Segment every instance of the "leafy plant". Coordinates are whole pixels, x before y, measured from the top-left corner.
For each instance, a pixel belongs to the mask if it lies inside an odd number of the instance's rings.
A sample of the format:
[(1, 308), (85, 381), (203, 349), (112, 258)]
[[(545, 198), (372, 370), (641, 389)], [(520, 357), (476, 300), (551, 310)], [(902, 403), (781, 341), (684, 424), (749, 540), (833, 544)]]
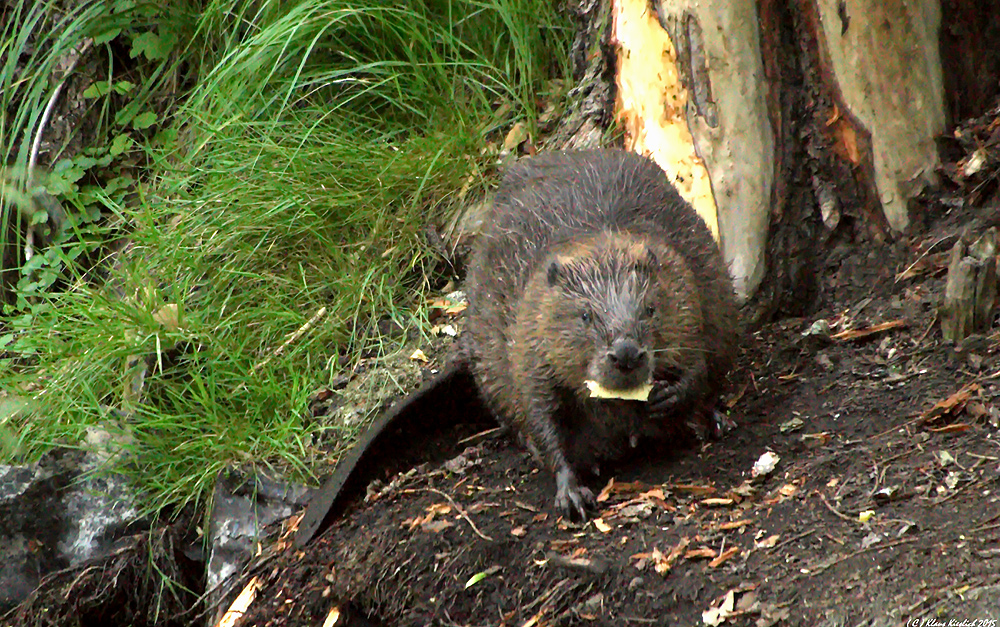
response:
[[(25, 56), (38, 85), (3, 95), (5, 108), (45, 108), (45, 84), (59, 60), (89, 35), (104, 68), (76, 92), (94, 121), (89, 149), (55, 148), (43, 189), (68, 215), (44, 251), (18, 267), (22, 279), (0, 343), (18, 364), (0, 371), (0, 387), (18, 392), (31, 409), (0, 418), (18, 457), (32, 456), (56, 442), (76, 442), (89, 424), (118, 432), (130, 451), (130, 468), (158, 506), (198, 498), (223, 464), (254, 459), (304, 477), (325, 451), (320, 438), (351, 436), (344, 425), (320, 423), (309, 416), (309, 396), (338, 374), (338, 354), (391, 353), (397, 345), (376, 333), (377, 321), (386, 317), (418, 325), (435, 261), (424, 231), (487, 186), (504, 129), (519, 121), (532, 126), (543, 80), (562, 69), (568, 32), (547, 0), (431, 0), (401, 4), (384, 0), (301, 0), (283, 3), (225, 0), (169, 7), (118, 0), (86, 5), (58, 18), (25, 10), (20, 28), (5, 20), (3, 45)], [(4, 146), (11, 170), (28, 166), (26, 143), (42, 114), (24, 113)], [(102, 264), (114, 271), (97, 272), (110, 240), (125, 235), (129, 244)], [(47, 40), (46, 20), (56, 20), (71, 37)], [(25, 72), (8, 64), (0, 83), (13, 86)], [(29, 215), (39, 225), (51, 223), (48, 210)], [(144, 373), (138, 400), (135, 395), (137, 375)], [(34, 36), (43, 45), (21, 45)]]

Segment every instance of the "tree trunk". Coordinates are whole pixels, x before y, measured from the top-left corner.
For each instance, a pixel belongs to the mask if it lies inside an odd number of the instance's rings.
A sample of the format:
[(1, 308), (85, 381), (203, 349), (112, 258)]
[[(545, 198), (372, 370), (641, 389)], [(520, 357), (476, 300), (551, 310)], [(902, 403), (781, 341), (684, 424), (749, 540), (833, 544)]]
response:
[[(955, 118), (979, 114), (996, 98), (1000, 63), (1000, 21), (991, 19), (991, 0), (917, 0), (909, 3), (860, 0), (583, 0), (576, 6), (582, 27), (578, 48), (592, 53), (578, 56), (578, 78), (589, 77), (591, 83), (613, 71), (613, 95), (588, 87), (579, 88), (599, 96), (586, 107), (592, 121), (605, 116), (610, 99), (626, 148), (651, 155), (712, 228), (731, 267), (738, 292), (758, 318), (776, 312), (805, 314), (816, 302), (821, 258), (834, 242), (883, 242), (897, 237), (912, 224), (911, 199), (936, 180), (939, 163), (936, 139)], [(558, 140), (560, 146), (587, 145), (595, 136), (591, 132), (584, 141)]]

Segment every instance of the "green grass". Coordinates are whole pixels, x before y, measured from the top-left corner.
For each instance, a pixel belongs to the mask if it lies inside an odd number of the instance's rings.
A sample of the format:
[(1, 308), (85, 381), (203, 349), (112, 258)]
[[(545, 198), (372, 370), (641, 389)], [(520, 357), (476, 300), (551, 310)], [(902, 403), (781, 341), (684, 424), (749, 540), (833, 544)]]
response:
[[(133, 82), (132, 90), (93, 99), (103, 123), (92, 164), (76, 155), (51, 177), (49, 188), (72, 216), (82, 216), (32, 273), (52, 279), (31, 287), (22, 280), (19, 303), (7, 308), (3, 339), (9, 359), (0, 368), (0, 387), (10, 393), (0, 424), (0, 451), (7, 460), (31, 459), (53, 445), (78, 443), (88, 425), (100, 425), (121, 435), (130, 454), (128, 468), (148, 491), (152, 508), (199, 499), (224, 464), (249, 461), (279, 466), (299, 479), (308, 478), (321, 428), (308, 419), (308, 395), (337, 375), (337, 355), (392, 351), (395, 345), (367, 332), (378, 319), (390, 316), (411, 326), (419, 320), (434, 260), (423, 231), (487, 185), (504, 131), (519, 120), (532, 125), (545, 80), (561, 75), (569, 32), (548, 0), (388, 2), (320, 0), (280, 3), (210, 1), (200, 12), (180, 2), (167, 13), (122, 0), (114, 4), (146, 18), (99, 46), (112, 79)], [(53, 65), (85, 33), (110, 33), (124, 18), (93, 2), (64, 17), (60, 37), (34, 49), (25, 72), (3, 65), (2, 85), (18, 85), (2, 97), (5, 108), (18, 113), (0, 125), (8, 172), (21, 172), (27, 162), (27, 139), (48, 96)], [(83, 273), (96, 256), (94, 242), (126, 231), (133, 247), (117, 259), (112, 285), (102, 285)], [(25, 34), (44, 38), (53, 16), (39, 13), (36, 20), (5, 21), (0, 53), (25, 50)], [(126, 394), (129, 355), (152, 356), (142, 402), (134, 405)], [(327, 314), (278, 355), (275, 350), (325, 306)], [(158, 317), (169, 304), (180, 312), (177, 327)], [(16, 213), (9, 193), (4, 210)]]

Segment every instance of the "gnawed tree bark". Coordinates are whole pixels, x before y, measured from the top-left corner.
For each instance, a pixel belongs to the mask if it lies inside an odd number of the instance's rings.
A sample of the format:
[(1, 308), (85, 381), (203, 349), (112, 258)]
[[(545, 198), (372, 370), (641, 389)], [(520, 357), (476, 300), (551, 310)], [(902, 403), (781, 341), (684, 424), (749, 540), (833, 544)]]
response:
[(616, 112), (625, 132), (625, 147), (654, 157), (685, 198), (697, 209), (721, 242), (725, 258), (730, 264), (739, 294), (746, 295), (760, 283), (764, 270), (763, 255), (774, 169), (760, 165), (773, 163), (773, 135), (767, 112), (754, 0), (714, 0), (697, 3), (664, 2), (651, 11), (647, 0), (615, 0), (612, 39), (619, 45)]
[[(935, 1), (888, 5), (872, 0), (798, 2), (654, 0), (654, 11), (642, 0), (614, 0), (615, 37), (620, 43), (618, 110), (627, 134), (626, 145), (654, 155), (711, 225), (715, 225), (741, 295), (748, 298), (762, 282), (768, 257), (779, 284), (788, 283), (786, 293), (815, 291), (806, 275), (815, 267), (806, 252), (840, 226), (845, 215), (862, 220), (865, 233), (878, 238), (907, 228), (907, 201), (932, 180), (938, 157), (933, 139), (944, 129), (944, 103), (937, 43), (939, 11)], [(778, 249), (767, 249), (768, 225), (794, 229), (797, 235), (777, 234)], [(776, 263), (777, 256), (794, 256)]]
[[(878, 0), (590, 0), (576, 4), (592, 46), (584, 74), (592, 80), (607, 75), (609, 50), (614, 74), (614, 116), (627, 148), (652, 155), (718, 236), (741, 297), (750, 300), (753, 315), (763, 318), (779, 310), (792, 314), (806, 313), (819, 293), (817, 274), (822, 255), (836, 241), (887, 241), (905, 231), (911, 223), (911, 199), (936, 179), (938, 156), (935, 140), (955, 115), (977, 113), (962, 106), (962, 93), (974, 94), (981, 106), (995, 96), (1000, 66), (1000, 28), (988, 26), (986, 0), (924, 0), (908, 3), (884, 3)], [(589, 105), (592, 121), (606, 117), (607, 94), (588, 87), (588, 93), (601, 93), (602, 106)], [(969, 54), (985, 54), (983, 68), (967, 61)], [(560, 139), (549, 147), (585, 145)], [(607, 23), (609, 31), (605, 37), (595, 36)]]

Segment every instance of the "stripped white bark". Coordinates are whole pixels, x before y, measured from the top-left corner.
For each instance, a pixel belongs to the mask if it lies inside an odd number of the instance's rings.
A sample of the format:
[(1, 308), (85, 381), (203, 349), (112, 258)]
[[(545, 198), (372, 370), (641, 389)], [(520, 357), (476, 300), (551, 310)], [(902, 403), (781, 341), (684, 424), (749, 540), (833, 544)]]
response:
[(740, 298), (747, 298), (763, 279), (765, 247), (774, 170), (774, 138), (767, 113), (756, 9), (754, 0), (664, 0), (657, 11), (650, 10), (650, 0), (614, 0), (613, 37), (619, 47), (617, 115), (626, 131), (626, 147), (653, 157), (719, 238), (723, 254), (730, 266)]
[(826, 54), (844, 102), (871, 135), (875, 182), (884, 213), (891, 228), (901, 232), (908, 224), (907, 201), (933, 182), (939, 159), (934, 138), (943, 132), (945, 123), (944, 96), (938, 41), (940, 22), (939, 0), (915, 0), (908, 2), (886, 2), (882, 0), (817, 0), (822, 30), (822, 52)]

